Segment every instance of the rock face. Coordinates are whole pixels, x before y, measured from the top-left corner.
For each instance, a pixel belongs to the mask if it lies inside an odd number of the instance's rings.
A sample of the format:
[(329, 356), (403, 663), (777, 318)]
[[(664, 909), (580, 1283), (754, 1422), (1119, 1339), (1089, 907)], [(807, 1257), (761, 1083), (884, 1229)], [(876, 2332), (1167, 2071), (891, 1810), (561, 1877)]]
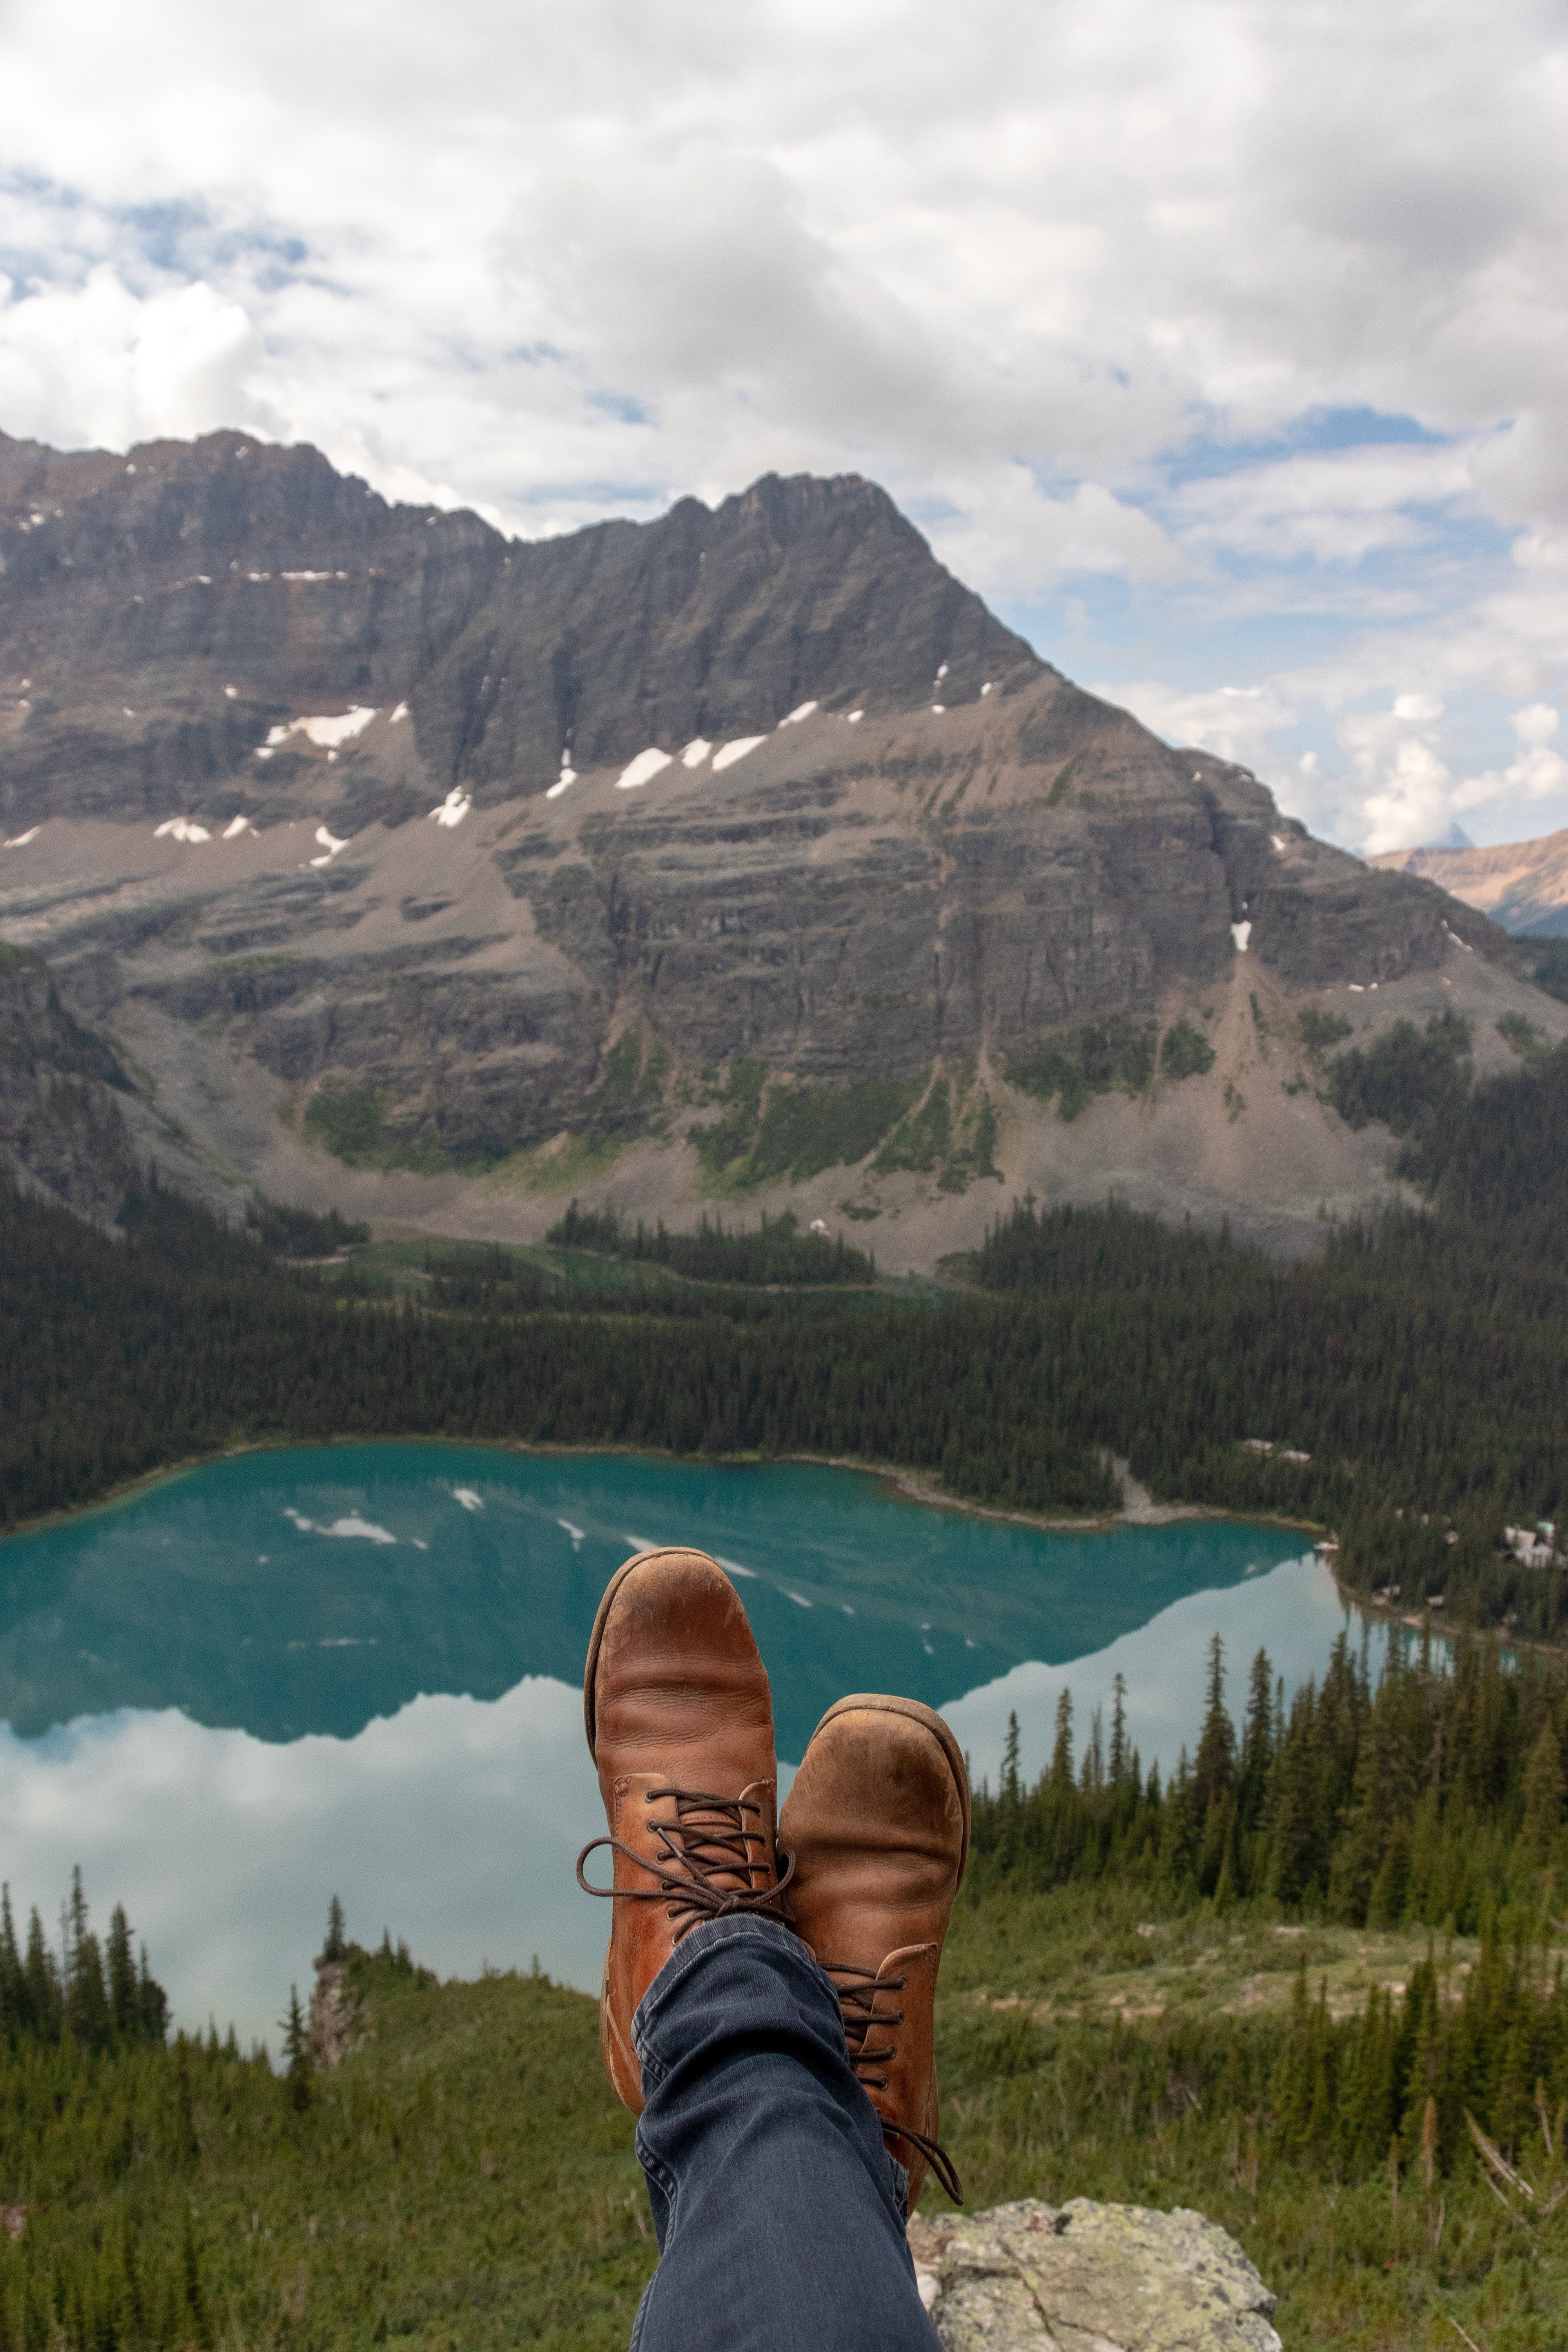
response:
[(1076, 2199), (1058, 2210), (1031, 2199), (972, 2216), (913, 2221), (909, 2233), (921, 2290), (946, 2352), (1281, 2352), (1281, 2340), (1270, 2323), (1276, 2301), (1236, 2242), (1200, 2214), (1179, 2209), (1168, 2213)]
[[(299, 744), (262, 772), (253, 755), (272, 726), (343, 704), (387, 710), (409, 699), (419, 784), (406, 803), (397, 796), (413, 761), (372, 761), (360, 821), (410, 814), (457, 785), (484, 803), (546, 789), (569, 756), (578, 770), (626, 762), (647, 745), (767, 730), (804, 701), (848, 695), (879, 713), (937, 698), (971, 702), (984, 680), (1044, 674), (1046, 666), (941, 567), (882, 491), (858, 478), (765, 479), (713, 511), (689, 499), (650, 527), (617, 521), (538, 544), (509, 542), (473, 515), (392, 506), (305, 446), (283, 450), (230, 433), (139, 446), (129, 462), (100, 453), (64, 455), (0, 436), (0, 701), (10, 700), (0, 761), (0, 815), (14, 834), (48, 815), (189, 815), (214, 803), (263, 810), (295, 773)], [(339, 779), (339, 811), (357, 803)]]
[(112, 1221), (135, 1161), (119, 1097), (130, 1086), (112, 1054), (64, 1012), (43, 959), (0, 945), (0, 1168), (32, 1190), (100, 1221)]
[(526, 1237), (557, 1213), (552, 1190), (692, 1220), (705, 1197), (905, 1223), (889, 1262), (921, 1263), (974, 1240), (1005, 1191), (1104, 1198), (1302, 1232), (1378, 1194), (1386, 1144), (1337, 1129), (1296, 1034), (1301, 1003), (1335, 992), (1361, 1026), (1471, 999), (1482, 1015), (1520, 1008), (1553, 1037), (1568, 1016), (1519, 980), (1506, 937), (1418, 877), (1376, 872), (1310, 838), (1246, 770), (1163, 744), (1128, 715), (1079, 690), (997, 622), (869, 482), (770, 478), (711, 510), (689, 499), (655, 524), (612, 523), (535, 545), (507, 541), (474, 516), (391, 506), (308, 448), (274, 449), (231, 432), (112, 457), (0, 441), (0, 934), (47, 956), (64, 1007), (113, 1039), (140, 1091), (221, 1173), (298, 1200)]
[(312, 2064), (319, 2070), (335, 2070), (370, 2038), (363, 2002), (349, 1990), (346, 1963), (320, 1957), (314, 1960), (315, 1982), (311, 1997), (309, 2038)]

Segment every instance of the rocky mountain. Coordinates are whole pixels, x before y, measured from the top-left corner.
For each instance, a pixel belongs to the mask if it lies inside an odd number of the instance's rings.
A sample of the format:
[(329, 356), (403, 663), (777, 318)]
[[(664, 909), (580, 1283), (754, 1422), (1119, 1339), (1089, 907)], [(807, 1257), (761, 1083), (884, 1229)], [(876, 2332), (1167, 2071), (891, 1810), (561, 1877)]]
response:
[(473, 516), (391, 506), (315, 454), (224, 434), (108, 457), (0, 440), (0, 936), (47, 957), (62, 1009), (110, 1041), (145, 1109), (213, 1176), (299, 1201), (466, 1232), (531, 1237), (577, 1195), (681, 1221), (712, 1200), (866, 1227), (883, 1264), (919, 1265), (972, 1242), (1013, 1191), (1226, 1214), (1286, 1248), (1385, 1191), (1386, 1136), (1347, 1129), (1325, 1103), (1302, 1012), (1331, 1005), (1343, 1034), (1458, 1007), (1473, 1022), (1478, 1068), (1508, 1060), (1495, 1021), (1511, 1011), (1556, 1037), (1568, 1013), (1522, 980), (1507, 937), (1419, 876), (1377, 871), (1310, 838), (1247, 771), (1166, 744), (1041, 661), (944, 570), (881, 491), (858, 478), (765, 479), (711, 510), (688, 499), (654, 524), (611, 523), (542, 543), (510, 542)]
[(1483, 848), (1440, 845), (1381, 855), (1367, 861), (1375, 867), (1430, 878), (1456, 898), (1483, 912), (1510, 932), (1557, 938), (1568, 937), (1568, 829), (1539, 839)]

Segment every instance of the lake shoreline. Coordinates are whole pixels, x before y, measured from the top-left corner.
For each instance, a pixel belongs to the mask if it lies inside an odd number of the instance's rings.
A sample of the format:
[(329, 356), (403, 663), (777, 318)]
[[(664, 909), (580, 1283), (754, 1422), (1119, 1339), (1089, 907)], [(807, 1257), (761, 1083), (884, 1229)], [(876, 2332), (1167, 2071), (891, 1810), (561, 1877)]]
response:
[(33, 1536), (97, 1513), (115, 1510), (153, 1490), (224, 1461), (258, 1454), (354, 1446), (423, 1445), (486, 1450), (515, 1455), (569, 1458), (600, 1455), (741, 1467), (791, 1464), (842, 1470), (874, 1478), (909, 1501), (980, 1519), (1064, 1534), (1110, 1533), (1137, 1527), (1158, 1528), (1188, 1521), (1246, 1525), (1321, 1533), (1318, 1523), (1280, 1515), (1231, 1512), (1214, 1506), (1158, 1503), (1131, 1475), (1128, 1464), (1103, 1449), (1102, 1457), (1122, 1487), (1123, 1507), (1120, 1511), (1071, 1517), (994, 1507), (946, 1492), (931, 1471), (858, 1458), (798, 1453), (681, 1455), (658, 1449), (606, 1442), (581, 1445), (406, 1432), (393, 1435), (353, 1433), (313, 1439), (259, 1440), (168, 1463), (115, 1486), (92, 1500), (25, 1519), (0, 1532), (0, 1555), (12, 1538)]

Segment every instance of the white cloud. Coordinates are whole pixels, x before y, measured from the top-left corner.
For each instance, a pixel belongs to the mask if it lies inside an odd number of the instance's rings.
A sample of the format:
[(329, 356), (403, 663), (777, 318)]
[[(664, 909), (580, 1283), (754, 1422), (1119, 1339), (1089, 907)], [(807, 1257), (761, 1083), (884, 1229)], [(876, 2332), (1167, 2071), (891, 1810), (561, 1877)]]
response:
[(138, 297), (106, 262), (92, 268), (79, 284), (24, 290), (0, 280), (0, 418), (11, 433), (67, 444), (121, 446), (155, 436), (189, 436), (228, 424), (274, 430), (278, 421), (268, 403), (253, 395), (249, 381), (260, 355), (261, 337), (244, 308), (201, 281)]
[(1183, 692), (1152, 681), (1099, 685), (1092, 690), (1132, 710), (1142, 721), (1173, 745), (1198, 748), (1263, 774), (1275, 774), (1280, 763), (1274, 738), (1295, 722), (1297, 712), (1272, 687), (1226, 687), (1208, 692)]
[(1453, 793), (1454, 807), (1469, 811), (1501, 799), (1535, 803), (1568, 796), (1568, 760), (1552, 747), (1560, 727), (1560, 712), (1552, 706), (1539, 702), (1513, 713), (1511, 723), (1520, 745), (1515, 759), (1502, 772), (1491, 771), (1466, 780)]
[(1387, 711), (1354, 714), (1341, 721), (1338, 736), (1363, 783), (1363, 806), (1368, 828), (1363, 846), (1369, 854), (1419, 845), (1442, 830), (1449, 819), (1451, 778), (1441, 754), (1436, 730), (1445, 705), (1427, 695), (1409, 693), (1396, 696)]
[(1068, 496), (1052, 497), (1043, 491), (1027, 467), (1015, 465), (984, 473), (940, 475), (940, 486), (958, 509), (957, 517), (931, 525), (929, 534), (940, 557), (960, 577), (970, 582), (984, 580), (992, 597), (1035, 598), (1054, 574), (1089, 572), (1121, 575), (1133, 582), (1167, 582), (1185, 569), (1181, 552), (1160, 525), (1136, 506), (1121, 501), (1100, 483), (1082, 481)]
[[(1511, 772), (1506, 709), (1561, 688), (1568, 483), (1565, 116), (1559, 17), (1546, 0), (1488, 16), (1458, 0), (1284, 12), (1256, 0), (1075, 0), (1046, 12), (1015, 0), (829, 8), (822, 0), (675, 0), (654, 15), (596, 0), (563, 14), (470, 0), (423, 14), (279, 0), (265, 16), (157, 0), (130, 16), (99, 0), (16, 0), (0, 27), (0, 230), (13, 295), (0, 309), (0, 425), (59, 440), (110, 443), (232, 423), (317, 444), (394, 496), (460, 502), (531, 533), (737, 488), (765, 468), (868, 471), (934, 527), (942, 554), (984, 592), (1033, 611), (1048, 652), (1062, 576), (1134, 590), (1122, 667), (1201, 697), (1229, 677), (1321, 722), (1424, 680), (1453, 709), (1461, 686), (1499, 696), (1496, 773)], [(1332, 417), (1363, 410), (1412, 419), (1432, 438), (1341, 448)], [(1268, 624), (1271, 646), (1246, 668), (1224, 649), (1226, 630)], [(1468, 765), (1439, 729), (1437, 764)]]
[(1304, 454), (1186, 484), (1170, 502), (1184, 545), (1282, 562), (1303, 555), (1324, 564), (1353, 564), (1373, 552), (1412, 547), (1432, 535), (1421, 510), (1477, 501), (1471, 453), (1456, 446), (1411, 443)]

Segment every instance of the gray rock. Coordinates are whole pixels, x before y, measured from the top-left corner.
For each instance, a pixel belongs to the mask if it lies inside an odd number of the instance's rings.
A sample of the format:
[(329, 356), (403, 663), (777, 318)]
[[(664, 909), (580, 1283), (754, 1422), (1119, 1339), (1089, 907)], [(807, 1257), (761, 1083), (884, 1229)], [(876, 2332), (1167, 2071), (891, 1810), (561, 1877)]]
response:
[[(800, 1181), (827, 1166), (931, 1178), (944, 1206), (993, 1171), (980, 1136), (1013, 1138), (1009, 1181), (1037, 1183), (1031, 1137), (1068, 1135), (1046, 1078), (1070, 1066), (1150, 1114), (1110, 1165), (1096, 1157), (1079, 1191), (1207, 1214), (1289, 1198), (1298, 1221), (1383, 1197), (1382, 1155), (1299, 1150), (1316, 1078), (1297, 1067), (1295, 996), (1354, 989), (1358, 1029), (1406, 993), (1484, 973), (1485, 1031), (1506, 1003), (1558, 1034), (1503, 934), (1415, 875), (1375, 872), (1307, 835), (1245, 769), (1167, 744), (1039, 659), (945, 570), (882, 491), (859, 478), (765, 479), (710, 509), (689, 499), (652, 524), (611, 523), (532, 544), (507, 541), (475, 516), (390, 505), (319, 456), (226, 433), (110, 456), (0, 439), (0, 935), (46, 956), (65, 1013), (115, 1038), (145, 1109), (179, 1123), (202, 1162), (237, 1179), (335, 1187), (343, 1171), (461, 1180), (574, 1141), (661, 1160), (637, 1210), (660, 1213), (757, 1146), (745, 1183)], [(1219, 1024), (1237, 991), (1253, 1010), (1207, 1089), (1212, 1150), (1187, 1113), (1161, 1128), (1160, 1034), (1180, 1013)], [(68, 1136), (84, 1099), (26, 1080), (25, 1161), (58, 1194), (94, 1209), (112, 1188), (76, 1176), (107, 1147)], [(772, 1091), (744, 1133), (719, 1108), (737, 1062), (761, 1066)], [(899, 1144), (889, 1127), (929, 1091), (926, 1143)], [(622, 767), (650, 748), (666, 755), (657, 778), (620, 791)], [(1274, 1034), (1277, 1058), (1250, 1089), (1227, 1087)], [(364, 723), (334, 741), (305, 730), (353, 709)], [(755, 744), (721, 770), (694, 742)], [(357, 1144), (331, 1118), (333, 1099), (355, 1104)], [(930, 1246), (972, 1246), (981, 1213)]]
[(1281, 2352), (1281, 2340), (1270, 2323), (1276, 2300), (1234, 2239), (1197, 2212), (1177, 2208), (1169, 2213), (1075, 2199), (1059, 2210), (1030, 2199), (975, 2214), (914, 2219), (909, 2233), (921, 2292), (946, 2352)]

